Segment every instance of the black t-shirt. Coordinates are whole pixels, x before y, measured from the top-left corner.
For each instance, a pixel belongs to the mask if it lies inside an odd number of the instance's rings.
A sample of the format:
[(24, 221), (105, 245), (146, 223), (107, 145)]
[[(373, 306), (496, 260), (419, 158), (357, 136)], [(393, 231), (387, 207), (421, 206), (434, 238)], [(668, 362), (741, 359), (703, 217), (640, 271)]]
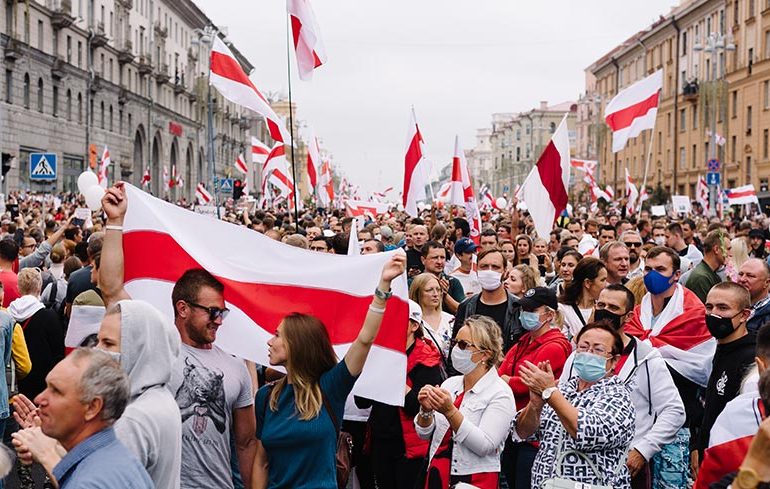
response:
[(406, 250), (407, 262), (407, 273), (411, 268), (416, 268), (420, 270), (420, 273), (424, 272), (424, 266), (422, 262), (421, 256), (421, 252), (417, 250), (411, 248)]
[(496, 305), (488, 305), (483, 303), (481, 299), (479, 299), (475, 314), (489, 317), (495, 321), (501, 328), (501, 332), (504, 330), (505, 316), (508, 304), (506, 300), (501, 303)]
[(697, 448), (702, 451), (708, 447), (710, 432), (718, 416), (723, 410), (726, 404), (737, 396), (747, 369), (754, 365), (756, 348), (756, 338), (752, 335), (748, 335), (724, 345), (718, 345), (712, 363), (712, 371), (706, 388), (703, 421), (699, 435), (699, 442)]
[(68, 281), (67, 293), (65, 303), (73, 303), (74, 299), (80, 294), (88, 290), (95, 289), (96, 285), (91, 282), (91, 276), (92, 266), (89, 265), (78, 270), (72, 273)]

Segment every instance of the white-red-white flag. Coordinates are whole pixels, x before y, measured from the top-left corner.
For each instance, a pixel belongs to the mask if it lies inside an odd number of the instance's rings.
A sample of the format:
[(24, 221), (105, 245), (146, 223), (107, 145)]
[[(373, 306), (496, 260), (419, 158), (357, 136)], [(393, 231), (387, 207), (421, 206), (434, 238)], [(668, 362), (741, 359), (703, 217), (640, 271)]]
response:
[(97, 176), (99, 185), (106, 189), (108, 185), (108, 169), (111, 163), (110, 153), (107, 146), (105, 145), (103, 152), (99, 169)]
[(663, 77), (663, 71), (659, 70), (651, 75), (638, 81), (620, 92), (608, 103), (605, 109), (605, 122), (613, 130), (612, 151), (616, 153), (625, 147), (629, 138), (638, 136), (642, 130), (654, 128), (658, 105), (659, 92), (662, 87)]
[(438, 202), (445, 203), (449, 202), (450, 193), (452, 188), (451, 182), (447, 182), (442, 184), (436, 193), (435, 197)]
[(425, 187), (428, 182), (426, 177), (427, 173), (427, 161), (423, 156), (422, 147), (423, 139), (416, 121), (414, 110), (412, 110), (407, 140), (407, 146), (405, 156), (405, 167), (403, 191), (402, 196), (404, 209), (411, 217), (418, 217), (417, 202), (426, 198)]
[(530, 172), (521, 188), (521, 198), (525, 203), (533, 219), (537, 233), (541, 237), (548, 237), (554, 222), (559, 215), (567, 207), (570, 169), (569, 137), (567, 123), (567, 116), (565, 115), (539, 159), (537, 163)]
[(317, 171), (321, 164), (320, 147), (316, 136), (312, 134), (308, 142), (307, 163), (307, 171), (310, 187), (314, 194), (317, 184)]
[(164, 165), (163, 170), (163, 188), (167, 191), (170, 189), (169, 180), (170, 179), (169, 174), (168, 167)]
[(151, 174), (149, 168), (146, 168), (141, 180), (141, 185), (142, 187), (146, 187), (150, 185), (151, 179)]
[(271, 151), (263, 167), (262, 174), (262, 185), (263, 193), (266, 193), (267, 185), (270, 184), (277, 190), (279, 195), (289, 199), (294, 195), (294, 183), (285, 153), (285, 145), (279, 142), (277, 142)]
[(353, 200), (346, 200), (345, 203), (346, 216), (350, 217), (365, 216), (373, 219), (382, 214), (388, 211), (389, 207), (387, 203)]
[(614, 201), (615, 193), (615, 189), (611, 186), (606, 184), (605, 191), (606, 194), (609, 198), (608, 202), (612, 202), (613, 199)]
[(598, 160), (592, 160), (576, 159), (572, 158), (570, 162), (571, 166), (577, 170), (581, 171), (588, 174), (593, 175), (596, 167), (598, 164)]
[(702, 207), (708, 216), (710, 210), (709, 199), (709, 189), (706, 180), (703, 175), (699, 175), (698, 182), (696, 188), (696, 192), (695, 199)]
[(270, 148), (255, 137), (251, 137), (251, 147), (252, 163), (263, 165), (270, 151)]
[(334, 184), (330, 160), (325, 160), (321, 166), (318, 190), (318, 194), (319, 200), (322, 206), (327, 207), (334, 201)]
[(470, 225), (470, 237), (478, 246), (480, 242), (480, 235), (481, 221), (478, 206), (478, 202), (476, 201), (466, 159), (459, 140), (459, 136), (456, 136), (452, 170), (451, 185), (449, 200), (450, 205), (460, 205), (465, 207), (466, 215), (466, 219)]
[(740, 205), (753, 203), (758, 205), (759, 204), (755, 188), (753, 184), (750, 184), (732, 189), (725, 189), (729, 205)]
[(310, 0), (287, 0), (287, 9), (291, 24), (299, 76), (301, 80), (311, 80), (315, 69), (326, 63), (327, 58), (324, 45), (320, 33), (320, 29), (316, 21), (315, 15), (310, 4)]
[(198, 203), (203, 205), (208, 204), (213, 200), (213, 196), (208, 191), (205, 186), (202, 182), (196, 186), (196, 190), (195, 192)]
[(211, 51), (210, 66), (210, 82), (225, 98), (234, 103), (250, 109), (264, 117), (270, 134), (273, 139), (291, 145), (291, 138), (283, 121), (274, 111), (266, 99), (250, 80), (230, 50), (220, 38), (215, 36)]
[(639, 192), (633, 180), (628, 171), (628, 168), (625, 168), (626, 192), (626, 210), (628, 215), (634, 214), (636, 212), (636, 208), (639, 195)]
[(238, 154), (238, 155), (234, 164), (235, 168), (245, 175), (249, 175), (249, 169), (242, 153)]
[[(126, 290), (134, 298), (150, 302), (172, 322), (173, 316), (171, 293), (175, 282), (186, 270), (202, 268), (213, 274), (224, 286), (224, 300), (231, 312), (218, 330), (216, 344), (233, 355), (268, 365), (267, 342), (286, 315), (295, 312), (315, 315), (326, 327), (336, 352), (341, 359), (358, 336), (384, 265), (391, 257), (391, 252), (356, 256), (341, 260), (333, 255), (313, 253), (278, 242), (244, 227), (200, 215), (148, 195), (126, 184), (128, 209), (123, 226)], [(406, 369), (405, 342), (408, 312), (406, 275), (391, 282), (392, 297), (388, 302), (381, 327), (353, 393), (393, 405), (403, 404)], [(149, 258), (149, 251), (165, 258), (162, 267)], [(227, 253), (221, 253), (223, 243), (227, 243)]]

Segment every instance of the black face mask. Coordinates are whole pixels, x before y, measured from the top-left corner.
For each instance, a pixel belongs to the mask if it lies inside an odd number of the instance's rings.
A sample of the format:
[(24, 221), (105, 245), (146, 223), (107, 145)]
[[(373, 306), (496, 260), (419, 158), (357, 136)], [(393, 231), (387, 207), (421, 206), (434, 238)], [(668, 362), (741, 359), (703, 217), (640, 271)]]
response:
[(594, 312), (594, 321), (598, 322), (605, 321), (609, 323), (615, 330), (619, 330), (622, 325), (621, 320), (624, 315), (619, 315), (612, 312), (607, 309), (596, 309)]
[(734, 332), (736, 328), (731, 320), (741, 313), (739, 313), (731, 317), (722, 317), (712, 314), (708, 314), (705, 318), (707, 327), (711, 335), (717, 340), (724, 339)]

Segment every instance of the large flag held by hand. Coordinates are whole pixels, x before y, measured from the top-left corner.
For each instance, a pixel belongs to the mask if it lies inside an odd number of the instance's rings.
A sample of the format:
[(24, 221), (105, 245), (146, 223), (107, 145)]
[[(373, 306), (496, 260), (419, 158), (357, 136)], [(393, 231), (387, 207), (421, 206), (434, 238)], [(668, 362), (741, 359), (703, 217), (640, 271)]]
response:
[(320, 29), (317, 23), (309, 0), (287, 0), (287, 9), (291, 25), (299, 75), (301, 80), (311, 80), (315, 69), (326, 63), (327, 59), (325, 49), (320, 33)]
[(283, 121), (273, 110), (266, 99), (251, 81), (229, 49), (219, 37), (215, 36), (212, 47), (210, 63), (210, 82), (227, 100), (252, 110), (264, 117), (270, 134), (273, 139), (287, 144), (291, 144), (291, 138)]
[(526, 204), (534, 223), (538, 235), (547, 239), (557, 217), (567, 207), (570, 169), (569, 139), (567, 121), (567, 116), (565, 115), (539, 159), (536, 165), (530, 172), (521, 188), (521, 198)]
[(663, 71), (659, 70), (649, 76), (638, 81), (620, 92), (608, 103), (605, 109), (605, 122), (613, 130), (612, 151), (616, 152), (621, 151), (626, 146), (628, 139), (639, 135), (644, 129), (654, 129), (658, 106), (659, 92), (662, 87)]
[(459, 136), (456, 136), (451, 179), (451, 187), (449, 204), (464, 206), (466, 213), (465, 217), (470, 226), (470, 236), (476, 245), (480, 245), (480, 234), (481, 220), (477, 201), (476, 201), (466, 159), (459, 140)]
[(317, 137), (313, 133), (308, 141), (307, 158), (307, 171), (311, 190), (312, 188), (312, 193), (315, 193), (317, 184), (317, 172), (321, 165), (321, 161), (320, 148)]
[(416, 121), (414, 110), (412, 110), (410, 123), (407, 140), (407, 145), (405, 157), (405, 165), (404, 182), (402, 196), (404, 209), (411, 217), (418, 217), (417, 202), (426, 198), (425, 187), (428, 183), (426, 178), (428, 161), (423, 157), (422, 147), (423, 139)]
[(636, 209), (637, 201), (639, 197), (639, 192), (633, 180), (628, 171), (628, 168), (625, 168), (626, 190), (626, 207), (627, 215), (631, 215), (635, 213)]
[[(232, 354), (267, 366), (267, 342), (274, 334), (282, 318), (293, 312), (312, 314), (325, 323), (336, 352), (341, 358), (358, 335), (383, 267), (390, 258), (391, 252), (351, 257), (319, 253), (285, 245), (246, 228), (197, 214), (155, 198), (127, 184), (128, 210), (124, 224), (125, 283), (132, 297), (152, 303), (172, 321), (173, 315), (171, 292), (175, 282), (185, 271), (194, 268), (205, 268), (225, 285), (224, 296), (226, 305), (231, 311), (218, 331), (216, 344)], [(388, 302), (381, 329), (375, 340), (362, 374), (354, 390), (357, 394), (393, 405), (403, 405), (406, 364), (405, 352), (408, 308), (406, 275), (392, 281), (393, 296)], [(149, 258), (148, 250), (152, 250), (153, 256), (163, 256), (163, 264)]]

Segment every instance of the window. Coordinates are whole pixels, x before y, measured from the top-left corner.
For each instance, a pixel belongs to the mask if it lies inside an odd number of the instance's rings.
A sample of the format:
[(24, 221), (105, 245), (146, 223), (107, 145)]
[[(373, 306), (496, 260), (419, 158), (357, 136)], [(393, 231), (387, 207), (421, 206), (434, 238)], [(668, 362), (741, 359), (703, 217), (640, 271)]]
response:
[(752, 172), (751, 173), (752, 167), (752, 157), (750, 156), (746, 156), (746, 169), (745, 173), (746, 177), (746, 182), (751, 182)]
[(733, 24), (736, 25), (739, 23), (739, 0), (734, 0), (733, 9)]
[(37, 25), (37, 46), (39, 50), (43, 50), (44, 48), (44, 24), (42, 20), (38, 20)]
[(43, 97), (44, 89), (44, 83), (41, 77), (38, 81), (37, 104), (37, 109), (39, 112), (43, 112), (43, 105), (44, 101)]
[(69, 34), (66, 39), (66, 57), (67, 63), (71, 64), (72, 62), (72, 38)]
[(748, 16), (749, 18), (754, 16), (755, 14), (755, 0), (749, 0), (748, 3)]
[(768, 144), (769, 132), (768, 128), (763, 130), (762, 151), (762, 158), (765, 160), (769, 159), (768, 158)]
[(706, 141), (704, 144), (704, 159), (710, 158), (710, 151), (709, 153), (710, 146), (709, 141)]
[(698, 126), (698, 106), (693, 104), (692, 109), (692, 128), (697, 130)]
[(750, 134), (752, 129), (752, 106), (747, 106), (746, 111), (746, 128), (747, 134)]
[(764, 81), (763, 84), (763, 108), (766, 109), (770, 108), (770, 81)]
[(30, 78), (28, 73), (25, 73), (24, 77), (23, 96), (23, 104), (26, 109), (29, 109), (30, 105)]
[(770, 30), (766, 30), (764, 34), (764, 54), (763, 58), (766, 59), (770, 58)]
[(68, 121), (73, 119), (72, 118), (72, 94), (70, 89), (67, 90), (66, 99), (66, 117)]
[(680, 128), (680, 132), (685, 132), (686, 128), (686, 109), (680, 109), (680, 120), (679, 124)]
[(78, 43), (77, 64), (78, 68), (82, 68), (82, 43), (83, 42), (79, 41), (78, 42)]
[(123, 110), (121, 109), (119, 109), (118, 119), (119, 125), (118, 131), (122, 134), (123, 132)]
[(113, 107), (111, 104), (109, 107), (109, 131), (112, 132), (114, 131), (113, 118)]
[(28, 11), (25, 10), (23, 15), (24, 37), (24, 42), (29, 45), (30, 44), (29, 15)]
[(109, 60), (108, 66), (109, 64), (109, 69), (107, 79), (111, 82), (115, 81), (114, 80), (114, 65), (113, 60), (111, 57)]
[(681, 55), (683, 56), (687, 54), (687, 31), (682, 32), (681, 42), (682, 40), (681, 47)]
[(6, 103), (13, 104), (13, 71), (9, 69), (6, 69), (5, 74), (6, 74), (5, 79), (5, 86), (6, 90), (5, 99)]
[(657, 138), (657, 153), (660, 154), (662, 153), (662, 132), (660, 131), (658, 131)]
[(697, 145), (693, 143), (692, 147), (691, 164), (693, 169), (697, 168)]
[(711, 16), (709, 16), (706, 21), (706, 35), (709, 35), (712, 31), (712, 20)]
[(58, 117), (59, 113), (58, 115), (59, 90), (58, 86), (54, 85), (53, 87), (52, 98), (52, 114), (56, 117)]
[(83, 120), (83, 103), (82, 94), (78, 93), (77, 107), (78, 121), (79, 124), (82, 124)]
[(731, 92), (732, 104), (732, 108), (731, 117), (733, 118), (737, 117), (738, 97), (737, 89)]
[(680, 147), (679, 163), (679, 167), (683, 169), (686, 168), (686, 151), (685, 147)]
[(735, 163), (736, 157), (737, 137), (734, 135), (732, 136), (731, 137), (731, 142), (730, 147), (731, 161)]
[(672, 116), (670, 112), (667, 115), (667, 117), (666, 130), (669, 137), (672, 136)]
[(752, 73), (753, 62), (754, 58), (753, 54), (754, 52), (753, 48), (749, 48), (748, 51), (748, 57), (747, 61), (748, 65), (748, 74)]

